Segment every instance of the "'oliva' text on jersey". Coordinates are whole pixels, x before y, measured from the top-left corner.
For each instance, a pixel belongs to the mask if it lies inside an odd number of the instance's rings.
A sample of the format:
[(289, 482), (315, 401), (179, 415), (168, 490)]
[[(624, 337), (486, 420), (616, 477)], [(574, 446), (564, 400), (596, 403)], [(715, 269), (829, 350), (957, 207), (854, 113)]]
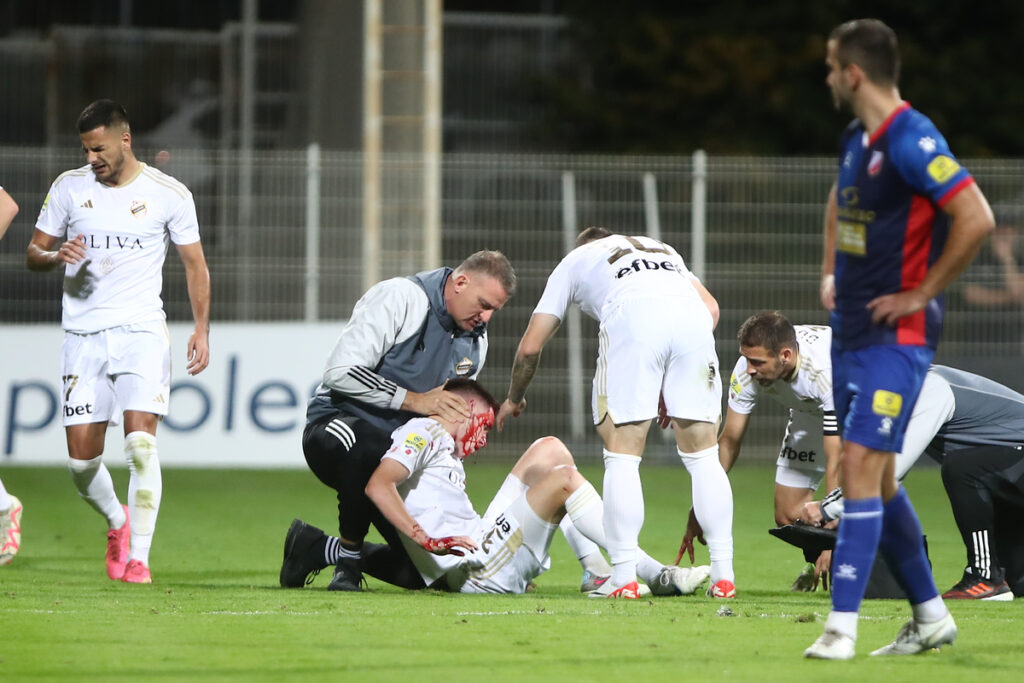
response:
[(90, 249), (111, 249), (128, 250), (141, 249), (145, 248), (140, 238), (136, 236), (108, 235), (99, 235), (91, 234), (89, 235), (82, 235), (85, 239), (85, 246)]

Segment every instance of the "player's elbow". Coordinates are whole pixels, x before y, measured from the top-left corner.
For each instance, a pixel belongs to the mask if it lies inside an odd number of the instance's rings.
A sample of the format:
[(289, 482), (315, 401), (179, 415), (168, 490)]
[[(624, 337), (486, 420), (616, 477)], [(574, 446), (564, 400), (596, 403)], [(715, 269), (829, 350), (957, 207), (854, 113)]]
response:
[(365, 496), (375, 503), (376, 503), (380, 497), (381, 493), (381, 483), (376, 477), (372, 477), (364, 489)]

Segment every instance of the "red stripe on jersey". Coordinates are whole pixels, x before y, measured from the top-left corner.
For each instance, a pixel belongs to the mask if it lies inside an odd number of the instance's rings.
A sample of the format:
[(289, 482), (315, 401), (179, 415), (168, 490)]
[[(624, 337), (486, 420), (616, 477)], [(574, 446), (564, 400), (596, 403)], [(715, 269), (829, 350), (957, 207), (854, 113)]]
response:
[[(926, 197), (915, 195), (912, 199), (907, 224), (903, 250), (900, 291), (905, 291), (913, 288), (920, 284), (926, 275), (932, 240), (932, 227), (935, 216), (935, 209)], [(912, 314), (899, 319), (897, 326), (897, 343), (903, 345), (926, 345), (926, 321), (925, 308)]]
[(869, 137), (868, 146), (874, 144), (884, 133), (898, 114), (905, 110), (910, 108), (910, 103), (904, 100)]
[(943, 207), (957, 195), (962, 190), (975, 182), (973, 177), (967, 177), (962, 180), (951, 188), (939, 199), (937, 203), (939, 207)]

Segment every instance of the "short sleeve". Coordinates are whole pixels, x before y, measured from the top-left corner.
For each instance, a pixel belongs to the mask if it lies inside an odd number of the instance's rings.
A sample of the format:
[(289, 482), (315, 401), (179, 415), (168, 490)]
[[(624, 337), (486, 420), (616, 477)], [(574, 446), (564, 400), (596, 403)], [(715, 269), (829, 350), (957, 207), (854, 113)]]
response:
[(969, 172), (958, 163), (949, 148), (948, 143), (931, 121), (920, 114), (912, 118), (898, 135), (893, 147), (894, 161), (901, 174), (910, 186), (939, 206), (943, 206), (962, 189), (975, 182)]
[(58, 178), (51, 186), (40, 210), (35, 227), (41, 231), (54, 237), (63, 238), (66, 234), (69, 218), (67, 195), (62, 189), (61, 178)]

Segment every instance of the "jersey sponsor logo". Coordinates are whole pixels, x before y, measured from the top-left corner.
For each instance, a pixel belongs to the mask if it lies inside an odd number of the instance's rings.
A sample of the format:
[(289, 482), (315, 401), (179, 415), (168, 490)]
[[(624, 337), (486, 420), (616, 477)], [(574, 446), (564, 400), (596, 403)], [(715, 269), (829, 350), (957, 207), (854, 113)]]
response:
[(113, 249), (126, 250), (143, 249), (144, 247), (139, 237), (118, 235), (82, 235), (86, 241), (86, 247), (92, 249)]
[(682, 272), (678, 265), (667, 260), (660, 262), (644, 259), (636, 259), (627, 267), (620, 268), (615, 275), (616, 280), (638, 272), (645, 271), (657, 271), (659, 270), (673, 272), (680, 274)]
[(923, 136), (917, 143), (920, 149), (929, 154), (934, 152), (936, 150), (937, 146), (935, 139), (929, 136)]
[(934, 158), (927, 166), (927, 170), (930, 177), (938, 183), (944, 183), (954, 176), (960, 169), (960, 165), (954, 160), (948, 156), (940, 155)]
[(473, 361), (469, 357), (464, 357), (455, 365), (455, 371), (458, 376), (464, 376), (470, 374), (474, 365)]
[(80, 208), (90, 208), (88, 209), (94, 208), (91, 199), (90, 199), (80, 205)]
[(879, 389), (874, 392), (872, 400), (872, 411), (876, 414), (887, 417), (898, 417), (902, 408), (902, 396), (897, 393)]
[(140, 200), (133, 200), (130, 209), (131, 214), (135, 217), (140, 217), (145, 215), (148, 210), (145, 202)]
[(866, 256), (866, 237), (867, 227), (862, 223), (857, 223), (846, 221), (837, 221), (837, 249), (846, 253), (859, 256)]
[(867, 168), (868, 175), (872, 177), (877, 176), (881, 171), (884, 160), (884, 153), (879, 150), (876, 150), (872, 152)]
[(427, 447), (427, 439), (420, 435), (415, 433), (411, 433), (406, 436), (406, 438), (403, 444), (417, 452), (422, 452)]

